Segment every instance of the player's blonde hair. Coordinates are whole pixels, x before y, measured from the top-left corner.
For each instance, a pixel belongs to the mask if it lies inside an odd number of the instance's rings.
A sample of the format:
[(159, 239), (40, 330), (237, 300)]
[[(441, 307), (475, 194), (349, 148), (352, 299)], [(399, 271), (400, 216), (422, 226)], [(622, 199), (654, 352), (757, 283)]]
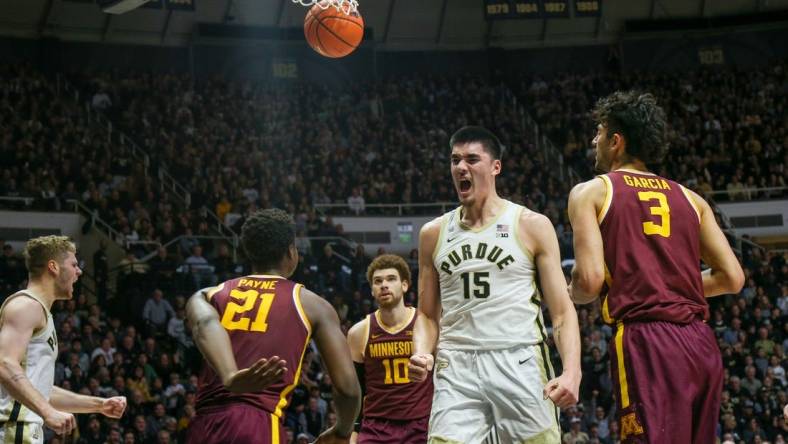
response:
[(60, 263), (69, 252), (76, 253), (76, 248), (74, 243), (66, 236), (49, 235), (35, 238), (29, 240), (26, 245), (23, 254), (28, 272), (31, 277), (40, 277), (46, 269), (49, 261), (54, 260)]
[(378, 270), (392, 268), (398, 271), (401, 281), (407, 282), (411, 285), (411, 275), (409, 266), (402, 257), (391, 254), (384, 254), (375, 258), (368, 267), (367, 272), (367, 278), (370, 285), (372, 285), (374, 272)]

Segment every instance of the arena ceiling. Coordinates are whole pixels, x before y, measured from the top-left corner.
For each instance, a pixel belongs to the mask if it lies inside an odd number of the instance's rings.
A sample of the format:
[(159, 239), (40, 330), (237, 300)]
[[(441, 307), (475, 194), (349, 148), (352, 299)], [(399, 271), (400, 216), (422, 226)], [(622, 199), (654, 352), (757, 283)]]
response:
[[(575, 18), (486, 21), (483, 12), (483, 0), (360, 0), (360, 9), (368, 27), (373, 28), (376, 47), (385, 50), (452, 49), (477, 49), (489, 46), (506, 47), (529, 47), (607, 43), (621, 35), (625, 19), (692, 18), (757, 13), (788, 9), (788, 0), (604, 0), (600, 18)], [(307, 9), (286, 0), (195, 0), (196, 11), (177, 11), (140, 9), (121, 15), (104, 14), (96, 4), (77, 0), (3, 0), (0, 10), (0, 35), (29, 38), (54, 37), (66, 40), (113, 43), (144, 44), (176, 46), (190, 44), (196, 23), (223, 23), (239, 25), (293, 27), (301, 27)]]

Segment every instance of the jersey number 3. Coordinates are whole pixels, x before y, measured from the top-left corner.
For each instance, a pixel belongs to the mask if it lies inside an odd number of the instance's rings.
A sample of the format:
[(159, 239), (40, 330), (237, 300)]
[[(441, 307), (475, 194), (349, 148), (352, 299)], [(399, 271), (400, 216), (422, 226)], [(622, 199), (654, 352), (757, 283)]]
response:
[[(239, 304), (231, 300), (227, 305), (221, 320), (221, 323), (226, 330), (240, 330), (260, 332), (265, 332), (268, 327), (266, 321), (272, 305), (275, 295), (274, 293), (261, 293), (252, 289), (244, 291), (233, 289), (230, 293), (230, 297), (243, 303)], [(255, 306), (258, 299), (261, 301), (255, 314), (251, 312)], [(250, 320), (254, 315), (254, 321)]]
[(649, 221), (643, 223), (643, 230), (646, 235), (658, 235), (666, 238), (670, 236), (671, 229), (670, 224), (670, 210), (665, 193), (650, 191), (642, 191), (637, 193), (640, 201), (649, 201), (656, 200), (658, 204), (650, 206), (650, 214), (661, 218), (661, 223), (659, 224)]

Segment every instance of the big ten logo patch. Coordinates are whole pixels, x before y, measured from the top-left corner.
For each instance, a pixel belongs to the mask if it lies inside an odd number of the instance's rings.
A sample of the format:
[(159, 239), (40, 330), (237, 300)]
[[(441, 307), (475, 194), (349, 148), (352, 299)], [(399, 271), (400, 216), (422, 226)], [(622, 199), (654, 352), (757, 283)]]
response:
[(496, 237), (499, 238), (508, 238), (509, 236), (509, 225), (505, 224), (497, 224), (496, 233)]
[(621, 439), (623, 440), (630, 436), (643, 434), (644, 432), (643, 428), (637, 418), (636, 413), (632, 412), (624, 415), (621, 418)]

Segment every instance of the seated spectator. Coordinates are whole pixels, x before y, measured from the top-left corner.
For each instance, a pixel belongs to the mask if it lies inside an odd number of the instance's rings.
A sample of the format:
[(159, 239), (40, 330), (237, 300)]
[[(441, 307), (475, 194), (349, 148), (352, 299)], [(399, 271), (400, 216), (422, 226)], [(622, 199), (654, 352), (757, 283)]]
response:
[(363, 213), (365, 209), (365, 201), (362, 195), (359, 187), (354, 187), (351, 196), (347, 197), (347, 201), (349, 208), (354, 214), (359, 215)]
[(170, 374), (169, 380), (170, 381), (164, 392), (165, 406), (168, 411), (174, 411), (179, 406), (181, 397), (185, 395), (186, 389), (180, 382), (180, 377), (178, 373), (174, 372)]
[(152, 258), (149, 262), (151, 275), (151, 279), (156, 287), (169, 292), (174, 292), (176, 285), (175, 279), (177, 268), (177, 263), (163, 246), (157, 249), (157, 255)]
[(588, 436), (585, 432), (581, 431), (581, 424), (582, 420), (577, 417), (572, 417), (569, 422), (570, 422), (570, 431), (563, 435), (563, 444), (588, 444), (589, 440)]
[(150, 297), (145, 303), (143, 308), (142, 317), (146, 324), (150, 333), (156, 335), (162, 334), (165, 330), (169, 319), (175, 316), (175, 312), (169, 302), (163, 298), (163, 293), (160, 289), (155, 289)]
[(221, 243), (218, 248), (217, 254), (213, 261), (216, 278), (218, 282), (223, 282), (228, 280), (237, 274), (236, 271), (236, 265), (231, 256), (229, 247), (225, 243)]
[(112, 366), (114, 358), (115, 348), (111, 347), (111, 341), (107, 338), (101, 339), (101, 345), (92, 352), (91, 357), (91, 361), (94, 361), (99, 356), (103, 358), (105, 366)]
[(176, 310), (174, 317), (170, 318), (167, 328), (167, 332), (170, 337), (177, 341), (178, 344), (183, 347), (190, 347), (194, 345), (190, 335), (187, 335), (185, 325), (185, 308), (180, 308)]
[(187, 267), (193, 281), (193, 291), (210, 286), (215, 286), (217, 282), (217, 276), (214, 274), (215, 268), (202, 254), (202, 247), (199, 245), (195, 245), (192, 249), (192, 253), (184, 262)]

